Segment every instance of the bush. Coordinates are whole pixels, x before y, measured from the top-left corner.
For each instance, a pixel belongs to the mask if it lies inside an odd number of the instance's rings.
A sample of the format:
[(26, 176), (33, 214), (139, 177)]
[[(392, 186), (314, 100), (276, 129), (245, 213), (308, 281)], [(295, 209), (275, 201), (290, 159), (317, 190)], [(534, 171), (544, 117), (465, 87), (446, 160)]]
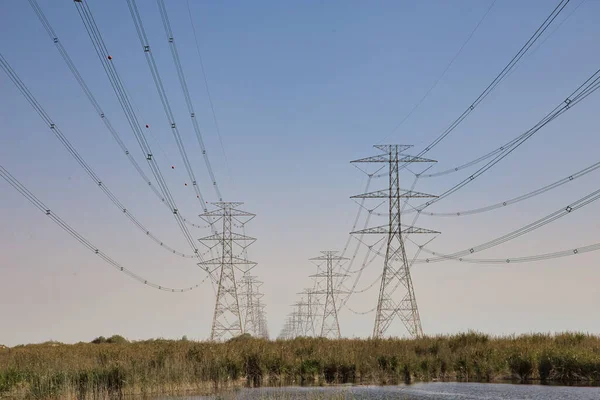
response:
[(122, 336), (120, 335), (113, 335), (112, 337), (106, 338), (102, 336), (98, 337), (90, 342), (93, 344), (102, 344), (106, 343), (111, 344), (125, 344), (130, 342)]
[(91, 341), (92, 344), (102, 344), (107, 342), (107, 339), (105, 338), (106, 337), (100, 336)]
[(114, 335), (105, 340), (107, 343), (114, 344), (122, 344), (129, 343), (129, 341), (123, 337), (119, 335)]

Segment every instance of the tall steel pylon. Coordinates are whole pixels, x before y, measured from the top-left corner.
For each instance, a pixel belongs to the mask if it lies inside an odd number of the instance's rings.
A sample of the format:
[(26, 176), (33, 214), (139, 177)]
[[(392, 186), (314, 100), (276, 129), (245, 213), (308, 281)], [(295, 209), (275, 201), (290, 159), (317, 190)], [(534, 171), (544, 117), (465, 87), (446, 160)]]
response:
[(286, 318), (286, 320), (282, 329), (278, 337), (280, 339), (289, 340), (287, 339), (292, 339), (294, 338), (294, 334), (296, 327), (296, 321), (294, 313), (290, 313)]
[(312, 321), (313, 316), (310, 310), (310, 304), (303, 296), (298, 302), (294, 303), (295, 310), (293, 311), (293, 315), (296, 323), (293, 337), (301, 336), (314, 336), (314, 325)]
[(308, 288), (301, 292), (297, 293), (302, 296), (300, 303), (305, 307), (305, 336), (317, 336), (317, 332), (315, 326), (317, 319), (318, 309), (319, 305), (316, 294), (314, 289)]
[(333, 272), (334, 266), (334, 261), (340, 262), (348, 259), (340, 256), (336, 256), (337, 251), (322, 251), (322, 256), (316, 257), (309, 260), (325, 264), (325, 270), (310, 276), (317, 278), (325, 278), (326, 282), (326, 291), (320, 290), (312, 292), (315, 294), (323, 294), (325, 297), (320, 334), (321, 337), (336, 338), (341, 338), (336, 302), (336, 295), (344, 292), (335, 289), (334, 278), (338, 278), (345, 277), (346, 275)]
[(259, 332), (258, 336), (264, 339), (268, 339), (270, 338), (268, 330), (267, 322), (266, 318), (265, 305), (261, 303), (263, 302), (259, 298), (257, 302), (257, 307), (259, 314), (258, 316)]
[(216, 210), (203, 213), (199, 216), (211, 224), (222, 223), (222, 230), (204, 238), (199, 239), (201, 243), (211, 249), (216, 247), (220, 248), (220, 256), (197, 264), (212, 273), (220, 268), (217, 295), (211, 332), (211, 340), (221, 340), (241, 335), (244, 331), (242, 323), (235, 270), (246, 273), (257, 264), (243, 257), (244, 250), (257, 239), (255, 239), (232, 231), (232, 226), (234, 221), (242, 225), (253, 219), (256, 215), (237, 209), (243, 202), (217, 202), (212, 204), (216, 206)]
[(242, 298), (240, 307), (243, 318), (243, 329), (244, 333), (248, 333), (256, 337), (268, 338), (268, 333), (266, 333), (266, 318), (264, 314), (264, 306), (261, 302), (262, 297), (264, 296), (260, 291), (263, 282), (258, 280), (256, 276), (245, 274), (239, 283), (242, 291), (238, 293)]
[[(401, 145), (374, 145), (384, 154), (352, 161), (352, 163), (389, 163), (389, 188), (373, 192), (352, 196), (352, 198), (370, 199), (377, 198), (389, 199), (389, 219), (387, 225), (351, 232), (351, 234), (387, 234), (387, 243), (373, 333), (374, 338), (382, 337), (395, 318), (399, 318), (412, 337), (419, 337), (423, 335), (422, 327), (410, 272), (410, 267), (406, 254), (403, 236), (416, 233), (435, 234), (440, 232), (415, 227), (402, 225), (401, 220), (401, 198), (427, 198), (436, 196), (409, 190), (402, 190), (399, 185), (399, 164), (405, 165), (409, 163), (420, 162), (436, 162), (425, 158), (406, 155), (402, 152), (413, 146)], [(397, 288), (403, 288), (403, 293), (393, 296)]]

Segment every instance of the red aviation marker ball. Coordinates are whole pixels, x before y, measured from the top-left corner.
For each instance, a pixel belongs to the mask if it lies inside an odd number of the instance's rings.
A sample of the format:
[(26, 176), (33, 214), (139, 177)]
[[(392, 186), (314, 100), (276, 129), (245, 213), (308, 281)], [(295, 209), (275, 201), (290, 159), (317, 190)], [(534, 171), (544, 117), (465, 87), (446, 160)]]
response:
[(173, 167), (172, 165), (172, 169), (175, 169), (174, 165)]
[(112, 56), (110, 54), (108, 57), (109, 60), (112, 60)]
[(147, 127), (145, 128), (149, 128), (149, 125), (148, 124), (144, 125)]

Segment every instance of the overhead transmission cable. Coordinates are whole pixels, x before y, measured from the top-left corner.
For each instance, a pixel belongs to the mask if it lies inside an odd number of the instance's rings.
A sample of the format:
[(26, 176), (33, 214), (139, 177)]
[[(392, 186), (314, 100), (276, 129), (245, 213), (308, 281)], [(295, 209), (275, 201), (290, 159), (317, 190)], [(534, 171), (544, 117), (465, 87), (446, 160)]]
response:
[[(568, 2), (563, 0), (558, 5), (540, 27), (505, 68), (496, 78), (484, 91), (459, 118), (458, 118), (435, 140), (417, 156), (421, 156), (429, 151), (454, 130), (476, 107), (511, 71), (515, 65), (544, 32), (561, 11), (562, 11)], [(481, 158), (464, 166), (464, 168), (493, 156), (492, 154)], [(442, 199), (439, 198), (427, 203), (419, 209), (421, 210)], [(421, 214), (417, 212), (413, 225)], [(492, 153), (501, 153), (505, 149), (500, 149)], [(402, 167), (406, 168), (406, 164)], [(474, 179), (472, 175), (471, 180)]]
[[(589, 166), (568, 176), (554, 182), (550, 184), (527, 193), (507, 200), (490, 205), (473, 209), (450, 212), (429, 212), (421, 211), (421, 215), (440, 217), (456, 217), (477, 214), (490, 211), (508, 206), (534, 197), (571, 182), (592, 172), (600, 168), (600, 162), (597, 162)], [(407, 214), (418, 212), (418, 207), (404, 212)], [(379, 216), (386, 216), (389, 214), (373, 212), (374, 215)]]
[[(501, 151), (503, 146), (504, 147), (508, 146), (512, 141), (511, 141), (488, 153), (475, 159), (452, 168), (437, 172), (428, 174), (420, 174), (420, 178), (431, 178), (451, 174), (477, 164), (491, 157)], [(587, 1), (583, 0), (562, 20), (558, 24), (533, 50), (529, 51), (525, 58), (530, 57), (538, 50), (539, 50), (548, 39), (553, 36), (564, 23)], [(507, 78), (517, 70), (524, 63), (519, 63), (507, 76)], [(381, 174), (373, 177), (378, 178), (387, 174)]]
[[(136, 29), (137, 35), (150, 71), (166, 117), (168, 121), (178, 149), (188, 175), (196, 194), (196, 198), (200, 201), (202, 207), (205, 212), (207, 211), (206, 202), (201, 192), (181, 136), (178, 128), (175, 119), (163, 82), (151, 50), (150, 44), (147, 36), (135, 0), (127, 0), (128, 7)], [(219, 200), (222, 201), (216, 182), (213, 179), (213, 186), (216, 188)]]
[[(417, 155), (420, 156), (428, 152), (455, 129), (476, 107), (480, 103), (490, 94), (515, 66), (518, 62), (545, 31), (564, 8), (568, 4), (569, 0), (561, 0), (560, 2), (548, 17), (544, 21), (519, 51), (496, 77), (476, 99), (441, 135), (422, 151)], [(375, 177), (384, 176), (383, 175), (372, 175)], [(406, 168), (407, 164), (403, 164), (403, 168)]]
[[(197, 120), (190, 93), (177, 48), (174, 36), (168, 16), (165, 5), (163, 0), (157, 0), (158, 5), (163, 25), (173, 60), (175, 64), (179, 81), (181, 87), (196, 136), (198, 142), (211, 180), (216, 192), (218, 200), (222, 202), (222, 196), (220, 191), (211, 165), (200, 129)], [(140, 25), (140, 29), (146, 44), (149, 44), (145, 35), (143, 25), (135, 4), (135, 0), (131, 0), (134, 7), (135, 13)], [(151, 57), (153, 55), (148, 51)], [(154, 61), (151, 62), (154, 66)], [(158, 71), (155, 72), (158, 76)]]
[(538, 40), (571, 0), (560, 0), (559, 4), (556, 6), (550, 14), (509, 62), (487, 87), (479, 95), (463, 113), (457, 118), (433, 141), (415, 156), (420, 157), (427, 153), (435, 147), (465, 120), (475, 109), (506, 77), (533, 45)]
[[(438, 257), (433, 258), (429, 258), (422, 260), (417, 260), (416, 263), (429, 263), (438, 262), (456, 259), (462, 261), (461, 257), (466, 256), (492, 248), (510, 241), (544, 226), (570, 214), (575, 211), (588, 205), (600, 199), (600, 189), (593, 192), (566, 206), (533, 222), (519, 228), (506, 234), (476, 246), (449, 254), (441, 255), (441, 253), (431, 251), (422, 246), (423, 250)], [(377, 253), (381, 257), (385, 256), (381, 251)]]
[(471, 182), (491, 168), (511, 153), (546, 125), (566, 112), (585, 99), (600, 87), (600, 69), (595, 72), (582, 84), (550, 112), (531, 128), (522, 135), (519, 140), (513, 143), (498, 154), (482, 167), (470, 176), (444, 192), (437, 197), (421, 205), (416, 207), (418, 213), (431, 205), (436, 203), (462, 188)]
[(228, 172), (233, 184), (236, 184), (233, 181), (233, 176), (225, 149), (223, 140), (215, 110), (214, 104), (208, 82), (206, 71), (204, 64), (203, 57), (201, 53), (198, 37), (195, 25), (192, 16), (189, 0), (186, 0), (187, 9), (190, 22), (192, 29), (194, 39), (197, 52), (199, 59), (200, 67), (202, 74), (209, 103), (212, 113), (213, 119), (220, 144), (221, 149)]
[[(600, 87), (600, 69), (593, 74), (568, 97), (552, 111), (532, 128), (523, 137), (521, 141), (515, 142), (513, 146), (503, 150), (504, 152), (500, 154), (474, 174), (452, 188), (445, 192), (437, 198), (415, 208), (417, 212), (410, 226), (414, 226), (417, 220), (420, 216), (425, 208), (460, 189), (493, 166), (549, 122), (556, 118), (578, 103), (586, 98)], [(575, 207), (571, 205), (565, 208), (562, 213), (559, 211), (518, 230), (510, 233), (502, 237), (486, 243), (481, 247), (468, 249), (468, 253), (458, 252), (435, 259), (435, 261), (440, 261), (449, 259), (448, 257), (460, 259), (462, 255), (472, 253), (496, 246), (538, 228), (559, 218), (571, 212)], [(577, 203), (577, 208), (588, 204), (584, 199), (584, 203)], [(431, 259), (426, 259), (425, 262), (432, 262)], [(379, 256), (384, 256), (382, 253), (378, 253)], [(594, 197), (594, 193), (588, 196)], [(596, 197), (590, 201), (596, 201)]]
[[(151, 181), (132, 155), (119, 134), (113, 126), (108, 116), (101, 107), (87, 84), (77, 68), (45, 15), (36, 0), (29, 0), (30, 5), (53, 42), (59, 53), (80, 86), (86, 96), (120, 148), (144, 182), (152, 191), (155, 195), (166, 207), (170, 209), (164, 197)], [(196, 228), (207, 228), (196, 224), (189, 221), (182, 215), (183, 221)]]
[(41, 118), (71, 155), (78, 163), (92, 180), (121, 212), (139, 229), (149, 238), (171, 253), (184, 258), (194, 258), (196, 256), (183, 253), (176, 250), (166, 244), (147, 229), (116, 196), (99, 176), (95, 172), (70, 142), (32, 94), (3, 56), (4, 55), (0, 54), (0, 66), (8, 76)]
[[(585, 253), (600, 250), (600, 243), (584, 246), (559, 251), (519, 257), (493, 258), (484, 259), (474, 258), (455, 257), (447, 254), (443, 254), (423, 247), (424, 252), (444, 258), (448, 260), (456, 261), (464, 263), (485, 264), (497, 264), (520, 263), (533, 262), (572, 256)], [(415, 263), (420, 264), (427, 263), (427, 259), (418, 259)]]
[(480, 19), (475, 27), (470, 33), (459, 49), (448, 63), (440, 75), (435, 79), (433, 83), (425, 93), (413, 107), (404, 117), (381, 142), (385, 140), (399, 129), (421, 105), (435, 88), (451, 67), (467, 45), (486, 18), (495, 4), (497, 0), (493, 0), (482, 17)]
[[(561, 0), (560, 2), (529, 39), (498, 75), (458, 118), (452, 122), (448, 128), (443, 132), (429, 145), (416, 156), (421, 156), (428, 152), (452, 132), (460, 123), (466, 119), (485, 98), (504, 80), (519, 61), (528, 51), (531, 47), (548, 28), (564, 8), (568, 5), (569, 0)], [(483, 157), (476, 162), (478, 162), (490, 157)], [(373, 177), (383, 176), (387, 174), (378, 175), (374, 174)], [(401, 168), (406, 168), (408, 164), (404, 164)], [(475, 164), (473, 161), (469, 166)], [(417, 213), (415, 220), (419, 217)]]
[(167, 184), (154, 157), (138, 119), (127, 94), (119, 74), (114, 64), (91, 12), (86, 2), (74, 2), (89, 37), (114, 91), (137, 141), (149, 165), (153, 175), (159, 186), (180, 228), (194, 252), (201, 261), (203, 260), (196, 245), (196, 244), (180, 214), (178, 208)]
[(151, 282), (137, 274), (126, 268), (102, 251), (69, 225), (48, 207), (43, 203), (4, 168), (0, 164), (0, 176), (37, 208), (84, 246), (110, 265), (137, 281), (142, 283), (147, 286), (163, 291), (172, 292), (187, 292), (199, 287), (208, 277), (198, 284), (190, 287), (182, 288), (173, 288), (161, 285)]
[[(460, 257), (482, 251), (499, 245), (542, 227), (579, 209), (599, 199), (600, 199), (600, 188), (584, 197), (546, 216), (507, 234), (482, 244), (460, 251), (447, 255), (453, 258)], [(426, 262), (435, 262), (448, 259), (445, 257), (439, 257), (437, 258), (427, 259)]]
[[(453, 131), (461, 122), (465, 120), (486, 97), (502, 82), (519, 61), (552, 23), (569, 2), (571, 0), (561, 0), (560, 2), (529, 39), (511, 60), (497, 76), (464, 112), (443, 132), (436, 139), (416, 156), (419, 157), (430, 151), (434, 147)], [(404, 164), (401, 168), (406, 168), (408, 164)]]

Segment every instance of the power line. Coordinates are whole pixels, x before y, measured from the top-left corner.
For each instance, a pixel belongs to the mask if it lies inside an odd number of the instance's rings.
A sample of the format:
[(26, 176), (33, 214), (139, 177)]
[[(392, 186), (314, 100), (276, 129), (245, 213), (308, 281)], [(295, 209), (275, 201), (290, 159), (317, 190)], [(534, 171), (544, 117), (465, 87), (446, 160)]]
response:
[[(559, 251), (519, 257), (494, 258), (486, 259), (468, 258), (458, 257), (433, 251), (425, 247), (421, 247), (424, 252), (444, 258), (448, 261), (456, 261), (465, 263), (486, 264), (499, 264), (520, 263), (533, 262), (572, 256), (589, 252), (600, 250), (600, 243), (584, 246)], [(418, 259), (414, 262), (418, 264), (428, 263), (427, 259)]]
[(563, 114), (593, 93), (600, 87), (600, 69), (595, 72), (582, 84), (564, 100), (530, 129), (520, 136), (519, 140), (504, 149), (490, 161), (470, 176), (444, 192), (437, 197), (417, 207), (417, 212), (421, 211), (433, 204), (447, 197), (468, 184), (484, 173), (511, 153), (546, 125)]
[(152, 52), (150, 46), (135, 0), (127, 0), (127, 2), (143, 52), (149, 68), (162, 105), (180, 154), (192, 185), (196, 194), (196, 198), (199, 200), (204, 211), (207, 211), (206, 206), (206, 202), (200, 190), (184, 144), (178, 129), (172, 109)]
[(224, 144), (216, 114), (214, 104), (212, 98), (211, 92), (209, 88), (208, 81), (202, 55), (200, 50), (200, 46), (194, 22), (193, 21), (189, 0), (186, 0), (187, 8), (195, 42), (197, 52), (199, 59), (202, 75), (203, 77), (209, 103), (211, 109), (216, 130), (219, 139), (220, 145), (225, 162), (229, 175), (233, 183), (233, 177), (225, 149)]
[(121, 264), (111, 258), (70, 226), (25, 187), (0, 164), (0, 176), (37, 208), (68, 233), (83, 245), (107, 263), (137, 281), (159, 290), (170, 292), (187, 292), (199, 287), (209, 276), (200, 283), (190, 287), (182, 288), (172, 288), (151, 282), (121, 265)]
[[(72, 60), (46, 16), (36, 0), (29, 0), (30, 5), (37, 16), (40, 22), (52, 40), (59, 53), (86, 96), (120, 148), (144, 182), (152, 191), (159, 200), (168, 208), (170, 208), (165, 199), (147, 176), (130, 152), (124, 143), (121, 137), (112, 124), (108, 116), (102, 108)], [(192, 226), (198, 228), (206, 228), (188, 221), (182, 214), (183, 221)]]
[[(418, 207), (407, 211), (406, 214), (417, 212), (419, 212), (423, 215), (439, 217), (456, 217), (477, 214), (490, 211), (508, 206), (537, 196), (571, 182), (600, 168), (600, 162), (597, 162), (589, 166), (568, 176), (563, 178), (543, 187), (519, 196), (490, 205), (473, 209), (449, 212), (429, 212), (419, 211)], [(379, 213), (372, 211), (373, 215), (380, 216), (388, 216), (384, 213)]]
[(95, 172), (74, 147), (47, 113), (5, 59), (0, 53), (0, 66), (34, 109), (40, 117), (55, 135), (66, 149), (84, 170), (91, 179), (109, 199), (137, 228), (143, 232), (152, 240), (171, 253), (184, 258), (193, 258), (197, 256), (189, 255), (176, 250), (151, 233), (112, 192), (106, 184)]
[[(503, 70), (461, 116), (454, 121), (434, 142), (418, 154), (418, 158), (429, 151), (455, 129), (495, 87), (499, 84), (522, 57), (537, 40), (565, 7), (569, 0), (562, 0), (550, 15)], [(413, 226), (422, 211), (430, 205), (446, 197), (450, 194), (459, 189), (493, 166), (536, 132), (553, 119), (551, 118), (541, 124), (533, 133), (529, 131), (512, 141), (510, 149), (502, 148), (493, 154), (500, 153), (500, 155), (486, 165), (479, 174), (475, 174), (457, 185), (437, 198), (431, 200), (417, 208), (417, 213), (413, 222)], [(565, 100), (565, 107), (558, 113), (554, 117), (554, 118), (586, 97), (598, 88), (594, 85), (595, 81), (592, 77), (571, 96)], [(585, 89), (581, 90), (585, 84), (592, 82)], [(492, 156), (492, 154), (477, 161), (481, 161)], [(406, 167), (408, 163), (404, 163), (402, 168)], [(372, 176), (380, 176), (378, 175), (369, 175)]]
[[(420, 177), (425, 178), (431, 178), (451, 174), (477, 164), (489, 158), (503, 150), (503, 148), (509, 145), (512, 141), (484, 155), (466, 163), (436, 173), (426, 174), (421, 174)], [(543, 46), (546, 41), (556, 33), (561, 26), (584, 4), (586, 0), (582, 0), (544, 39), (538, 45), (535, 49), (527, 53), (526, 57), (532, 55)], [(521, 63), (514, 67), (507, 76), (508, 77), (518, 69), (523, 64)], [(385, 174), (376, 175), (373, 177), (378, 178), (384, 176)], [(518, 139), (516, 138), (512, 140)]]
[(557, 6), (553, 10), (550, 14), (521, 48), (510, 61), (486, 88), (479, 95), (463, 113), (456, 119), (439, 136), (420, 152), (416, 155), (418, 157), (422, 156), (431, 150), (453, 131), (463, 120), (467, 118), (482, 101), (501, 83), (520, 60), (547, 29), (566, 6), (570, 0), (561, 0)]
[[(410, 226), (414, 226), (424, 209), (460, 189), (492, 167), (522, 144), (548, 123), (562, 114), (572, 107), (585, 99), (600, 87), (600, 70), (597, 70), (569, 96), (549, 113), (533, 127), (518, 137), (519, 140), (514, 142), (510, 147), (503, 149), (501, 153), (474, 174), (453, 187), (434, 199), (417, 207), (412, 207), (417, 211), (413, 220)], [(517, 234), (513, 238), (538, 228), (534, 227), (526, 231), (519, 230), (504, 236), (508, 237), (512, 234)], [(494, 246), (512, 239), (502, 238), (506, 239), (501, 242), (494, 244)], [(457, 253), (450, 256), (460, 257)], [(475, 252), (473, 248), (468, 253)], [(571, 210), (568, 206), (566, 210)]]
[(417, 110), (435, 88), (448, 71), (458, 57), (459, 57), (463, 50), (470, 41), (474, 35), (488, 15), (491, 10), (494, 6), (497, 0), (493, 0), (488, 8), (475, 27), (470, 33), (465, 41), (446, 66), (442, 73), (437, 77), (432, 85), (414, 106), (386, 137), (381, 140), (380, 143), (384, 141), (409, 119), (412, 114)]
[[(158, 5), (170, 50), (176, 67), (178, 77), (182, 91), (183, 91), (185, 100), (195, 133), (199, 144), (201, 148), (203, 157), (210, 177), (219, 201), (222, 201), (222, 196), (217, 183), (208, 155), (197, 120), (190, 93), (176, 45), (174, 36), (168, 16), (165, 5), (163, 0), (157, 0)], [(140, 14), (137, 14), (137, 8), (135, 8), (138, 19)], [(135, 7), (135, 0), (132, 1)], [(141, 18), (140, 21), (139, 19), (141, 27)]]
[(121, 107), (125, 115), (133, 133), (149, 165), (153, 175), (159, 186), (163, 195), (188, 243), (201, 262), (203, 259), (199, 252), (194, 240), (186, 226), (168, 186), (153, 155), (152, 151), (142, 130), (139, 121), (124, 87), (123, 83), (108, 51), (105, 43), (99, 30), (92, 14), (86, 2), (75, 2), (75, 5), (94, 48), (109, 80)]
[[(489, 158), (503, 150), (502, 148), (507, 146), (512, 142), (508, 142), (502, 146), (478, 158), (458, 166), (435, 173), (427, 174), (421, 174), (420, 177), (425, 178), (431, 178), (451, 174), (477, 164)], [(587, 0), (582, 0), (542, 41), (534, 49), (527, 53), (526, 57), (530, 57), (538, 50), (542, 47), (545, 42), (557, 32), (560, 28)], [(506, 76), (508, 77), (518, 69), (523, 64), (521, 63), (511, 70), (511, 72)]]
[[(449, 254), (442, 255), (437, 252), (427, 251), (438, 257), (421, 260), (417, 260), (417, 263), (430, 263), (444, 261), (451, 259), (457, 259), (462, 262), (461, 257), (480, 252), (505, 243), (533, 231), (570, 214), (575, 211), (594, 202), (600, 198), (600, 188), (574, 202), (529, 224), (528, 224), (506, 234), (476, 246)], [(384, 257), (384, 253), (378, 252), (379, 256)], [(420, 247), (425, 247), (416, 245)]]

